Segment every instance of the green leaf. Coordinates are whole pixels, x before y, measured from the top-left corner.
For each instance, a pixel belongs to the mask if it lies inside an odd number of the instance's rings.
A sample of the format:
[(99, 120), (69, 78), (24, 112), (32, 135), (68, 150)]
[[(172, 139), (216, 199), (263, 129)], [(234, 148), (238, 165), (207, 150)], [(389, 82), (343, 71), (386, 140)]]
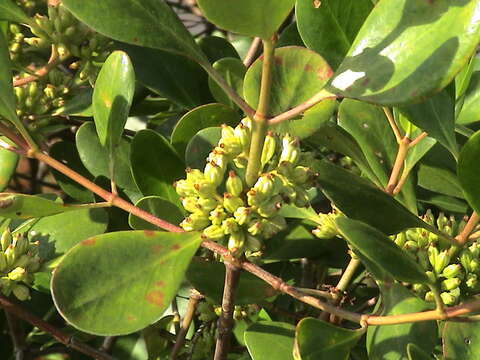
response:
[[(0, 151), (0, 191), (4, 191), (7, 187), (13, 174), (14, 174), (17, 167), (19, 157), (16, 153), (6, 150), (2, 148)], [(2, 137), (2, 140), (5, 141), (5, 138)]]
[[(183, 211), (176, 205), (169, 201), (157, 196), (148, 196), (139, 200), (135, 205), (137, 207), (153, 215), (173, 224), (177, 225), (185, 218)], [(129, 226), (136, 230), (160, 230), (158, 227), (132, 214), (129, 214)]]
[(43, 197), (31, 195), (12, 193), (0, 193), (0, 216), (11, 219), (24, 219), (35, 218), (53, 215), (65, 212), (67, 211), (78, 210), (78, 207), (69, 206), (53, 201), (47, 199)]
[(195, 62), (188, 58), (168, 51), (137, 46), (122, 43), (117, 45), (123, 50), (127, 52), (133, 63), (137, 80), (148, 88), (161, 95), (167, 98), (182, 108), (191, 109), (195, 107), (213, 101), (212, 97), (209, 91), (207, 82), (208, 76), (206, 72)]
[(239, 55), (237, 51), (233, 45), (226, 39), (222, 37), (216, 36), (205, 36), (198, 40), (198, 44), (207, 57), (212, 64), (219, 60), (225, 58), (233, 58), (240, 59)]
[(426, 137), (409, 150), (404, 163), (404, 167), (403, 171), (410, 172), (414, 167), (424, 156), (435, 144), (436, 140), (430, 137)]
[[(272, 66), (272, 87), (270, 95), (270, 106), (268, 115), (273, 116), (288, 110), (291, 108), (304, 102), (320, 91), (324, 86), (333, 73), (330, 67), (324, 59), (319, 55), (312, 51), (302, 47), (292, 46), (280, 48), (275, 50), (274, 66)], [(246, 74), (244, 82), (244, 96), (249, 105), (255, 108), (258, 106), (263, 61), (263, 57), (260, 57), (250, 66)]]
[(446, 359), (451, 360), (455, 359), (470, 360), (476, 360), (480, 351), (480, 322), (446, 322), (444, 327), (442, 336), (443, 342), (443, 354)]
[(478, 64), (475, 72), (473, 73), (466, 91), (464, 100), (462, 108), (459, 114), (458, 113), (457, 123), (460, 124), (466, 125), (480, 120), (480, 110), (479, 106), (480, 94), (480, 64)]
[(199, 48), (188, 31), (174, 12), (163, 0), (86, 0), (79, 2), (75, 0), (66, 0), (61, 2), (77, 17), (83, 22), (97, 31), (113, 39), (131, 44), (153, 48), (176, 53), (183, 55), (201, 63), (207, 61), (204, 55)]
[[(213, 64), (213, 68), (218, 71), (229, 85), (243, 98), (243, 94), (244, 79), (247, 69), (241, 60), (237, 58), (229, 58), (231, 57), (218, 60)], [(233, 108), (237, 108), (235, 104), (213, 79), (210, 77), (208, 80), (208, 84), (211, 92), (216, 100)]]
[(101, 144), (107, 147), (112, 155), (119, 143), (128, 117), (135, 90), (135, 76), (132, 64), (127, 54), (120, 51), (116, 51), (111, 53), (103, 65), (96, 80), (93, 95), (93, 109), (96, 128)]
[(142, 130), (136, 134), (132, 142), (132, 150), (131, 154), (132, 172), (139, 189), (145, 195), (151, 195), (160, 196), (169, 201), (177, 204), (179, 198), (174, 189), (173, 183), (184, 176), (184, 167), (183, 162), (176, 152), (164, 137), (152, 130)]
[(460, 154), (457, 171), (458, 175), (465, 197), (468, 202), (477, 213), (480, 213), (480, 188), (478, 185), (479, 174), (478, 165), (478, 161), (480, 154), (480, 131), (477, 131), (474, 135), (470, 137), (466, 144), (463, 147)]
[(403, 115), (412, 123), (428, 133), (429, 135), (437, 140), (444, 146), (457, 158), (458, 156), (458, 148), (455, 136), (455, 108), (453, 100), (446, 90), (444, 90), (423, 102), (423, 103), (411, 105), (399, 108)]
[(418, 185), (425, 189), (435, 192), (463, 199), (464, 197), (459, 180), (453, 172), (445, 168), (442, 168), (425, 164), (420, 164), (419, 169), (417, 174), (418, 178)]
[(297, 0), (296, 5), (296, 16), (299, 32), (307, 47), (315, 51), (323, 56), (334, 69), (338, 68), (348, 51), (361, 26), (370, 12), (373, 6), (371, 0), (324, 0), (317, 2), (310, 0)]
[(417, 0), (382, 0), (375, 6), (361, 28), (346, 57), (335, 74), (328, 89), (339, 95), (380, 104), (405, 104), (432, 94), (444, 88), (465, 65), (479, 42), (480, 26), (478, 19), (478, 0), (465, 0), (454, 5), (448, 0), (425, 1)]
[(0, 116), (12, 122), (19, 121), (16, 114), (16, 100), (13, 92), (12, 75), (12, 67), (10, 59), (7, 40), (2, 30), (0, 32)]
[(217, 144), (221, 137), (221, 131), (220, 127), (211, 127), (200, 130), (195, 136), (193, 136), (187, 146), (185, 153), (185, 162), (188, 167), (193, 168), (204, 170), (206, 159), (208, 155), (211, 151)]
[(292, 22), (287, 26), (285, 28), (280, 35), (275, 45), (277, 47), (294, 46), (298, 46), (305, 47), (305, 45), (298, 31), (297, 24), (296, 22)]
[[(97, 135), (94, 123), (90, 122), (85, 122), (78, 130), (76, 134), (76, 144), (79, 156), (83, 164), (88, 170), (92, 174), (96, 177), (103, 176), (110, 178), (109, 153), (106, 148), (101, 145)], [(118, 186), (127, 190), (135, 192), (139, 191), (137, 186), (134, 181), (131, 171), (130, 154), (130, 143), (126, 138), (122, 138), (114, 154), (115, 167), (114, 170), (114, 179)]]
[(278, 133), (288, 133), (301, 139), (304, 139), (316, 134), (323, 125), (330, 119), (337, 108), (338, 102), (333, 99), (326, 99), (315, 105), (303, 113), (301, 118), (282, 122), (276, 125), (270, 126), (270, 129)]
[(287, 323), (268, 321), (260, 321), (250, 326), (244, 334), (245, 342), (249, 353), (253, 360), (264, 360), (268, 359), (283, 360), (293, 360), (293, 351), (295, 332), (295, 327), (292, 325)]
[(65, 105), (57, 109), (52, 114), (56, 116), (61, 115), (67, 115), (83, 117), (93, 117), (93, 111), (92, 100), (93, 90), (89, 87), (82, 90), (67, 101)]
[[(216, 304), (221, 304), (222, 300), (225, 275), (225, 266), (221, 263), (213, 261), (207, 261), (201, 258), (196, 258), (191, 263), (187, 271), (186, 276), (191, 285), (196, 289), (211, 300)], [(240, 305), (255, 304), (278, 294), (272, 287), (257, 277), (247, 272), (243, 272), (240, 277), (239, 283), (235, 293), (235, 304)]]
[(81, 241), (93, 236), (104, 233), (106, 231), (108, 223), (108, 217), (105, 209), (79, 209), (81, 210), (71, 211), (41, 218), (28, 231), (30, 241), (40, 241), (40, 250), (43, 254), (42, 258), (53, 258), (53, 255), (60, 255), (66, 252)]
[[(363, 102), (347, 99), (341, 102), (339, 110), (339, 118), (338, 123), (343, 128), (356, 140), (375, 176), (371, 180), (380, 187), (385, 188), (388, 182), (398, 150), (398, 145), (387, 119), (381, 108)], [(416, 211), (416, 201), (412, 183), (408, 180), (397, 197), (399, 201), (412, 210)]]
[[(64, 141), (58, 141), (50, 149), (50, 156), (66, 165), (71, 169), (90, 180), (93, 180), (93, 178), (83, 164), (79, 156), (77, 149), (74, 144)], [(52, 172), (57, 183), (64, 192), (71, 197), (81, 202), (88, 203), (94, 201), (94, 196), (92, 192), (65, 175), (57, 171), (52, 169)]]
[(0, 3), (0, 20), (10, 21), (12, 22), (24, 24), (29, 24), (33, 21), (24, 13), (22, 9), (15, 4), (12, 0), (2, 0)]
[(428, 279), (425, 272), (413, 258), (394, 243), (389, 237), (372, 227), (362, 222), (343, 217), (339, 217), (335, 221), (338, 228), (341, 234), (355, 250), (359, 252), (369, 263), (373, 263), (378, 267), (390, 273), (396, 280), (414, 283), (427, 283)]
[(128, 336), (124, 336), (117, 338), (113, 347), (112, 352), (113, 357), (118, 359), (133, 360), (148, 360), (148, 355), (146, 343), (145, 339), (139, 334), (133, 334)]
[(179, 155), (183, 156), (189, 142), (195, 135), (199, 131), (205, 128), (218, 126), (225, 124), (232, 126), (236, 126), (240, 120), (240, 118), (237, 112), (224, 104), (214, 103), (197, 107), (186, 114), (179, 120), (172, 133), (171, 138), (172, 145), (176, 150)]
[(423, 351), (420, 347), (410, 342), (407, 346), (407, 350), (408, 360), (431, 360), (431, 356)]
[(340, 360), (347, 360), (351, 349), (359, 340), (364, 334), (364, 330), (353, 330), (342, 328), (314, 318), (304, 318), (297, 324), (296, 331), (296, 352), (301, 360), (315, 360), (319, 359)]
[(210, 22), (223, 29), (244, 35), (257, 36), (268, 40), (277, 30), (293, 8), (295, 0), (263, 0), (261, 3), (256, 0), (232, 0), (228, 2), (221, 0), (198, 0), (198, 3), (204, 15)]
[(319, 175), (317, 179), (321, 186), (322, 190), (329, 199), (344, 213), (351, 218), (365, 222), (387, 234), (395, 234), (408, 228), (422, 227), (430, 230), (429, 226), (389, 195), (383, 191), (375, 187), (368, 181), (342, 168), (324, 161), (319, 164)]
[(169, 305), (182, 281), (189, 262), (201, 243), (201, 239), (198, 233), (171, 233), (147, 231), (130, 231), (104, 234), (83, 241), (68, 252), (55, 270), (52, 280), (52, 295), (56, 306), (61, 315), (73, 326), (85, 332), (103, 336), (128, 334), (142, 329), (158, 320)]
[[(407, 358), (407, 345), (411, 343), (415, 344), (425, 352), (432, 353), (436, 343), (437, 333), (437, 326), (435, 321), (420, 322), (383, 326), (369, 326), (367, 332), (367, 348), (370, 360), (397, 360)], [(382, 289), (383, 310), (382, 315), (397, 315), (428, 310), (431, 310), (428, 304), (410, 293), (406, 288), (399, 284), (395, 283), (390, 286), (392, 287)]]

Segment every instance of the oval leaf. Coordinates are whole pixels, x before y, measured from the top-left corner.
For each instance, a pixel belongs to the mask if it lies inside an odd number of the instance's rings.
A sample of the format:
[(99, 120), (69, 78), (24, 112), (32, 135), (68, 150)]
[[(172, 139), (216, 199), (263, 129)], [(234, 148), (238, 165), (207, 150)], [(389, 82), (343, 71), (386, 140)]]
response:
[[(229, 85), (243, 98), (243, 94), (244, 79), (247, 69), (241, 60), (237, 58), (233, 58), (223, 58), (217, 61), (213, 64), (213, 68), (218, 71)], [(233, 108), (237, 108), (235, 104), (229, 97), (212, 78), (208, 78), (208, 83), (210, 90), (217, 101), (228, 105)]]
[(448, 359), (476, 360), (480, 351), (480, 322), (447, 322), (444, 327), (442, 336), (443, 340), (443, 354), (447, 360)]
[(53, 274), (51, 288), (54, 301), (59, 313), (73, 326), (85, 332), (104, 336), (127, 334), (142, 329), (158, 320), (169, 305), (182, 281), (189, 262), (202, 241), (198, 233), (171, 233), (147, 231), (128, 231), (105, 234), (85, 240), (70, 250), (61, 261)]
[(477, 213), (480, 213), (480, 189), (478, 180), (480, 174), (478, 166), (478, 161), (480, 154), (480, 131), (477, 131), (473, 136), (472, 135), (463, 147), (460, 154), (457, 171), (461, 186), (462, 186), (465, 197), (468, 202)]
[(465, 65), (479, 42), (480, 28), (480, 20), (478, 16), (480, 4), (477, 0), (466, 0), (454, 4), (448, 0), (423, 1), (419, 0), (381, 0), (374, 8), (364, 23), (346, 57), (337, 71), (328, 89), (339, 95), (381, 104), (405, 104), (432, 94), (444, 88)]
[(244, 333), (244, 339), (249, 353), (253, 360), (264, 360), (268, 359), (283, 360), (294, 360), (292, 353), (293, 351), (295, 332), (295, 326), (287, 323), (268, 321), (260, 321), (250, 326)]
[[(160, 197), (154, 196), (149, 196), (141, 199), (135, 204), (135, 206), (153, 215), (173, 224), (177, 225), (185, 218), (183, 211), (176, 205)], [(136, 230), (159, 230), (158, 227), (132, 214), (129, 214), (129, 226)]]
[(0, 31), (0, 116), (12, 122), (18, 121), (16, 113), (16, 100), (13, 91), (11, 64), (9, 53), (7, 40), (3, 31)]
[(319, 359), (340, 360), (348, 359), (350, 351), (364, 334), (364, 330), (353, 330), (342, 328), (314, 318), (304, 318), (297, 324), (295, 344), (296, 350), (301, 360), (315, 360)]
[(4, 149), (0, 149), (0, 191), (4, 191), (7, 187), (13, 174), (14, 174), (17, 167), (19, 156), (15, 153)]
[(110, 152), (114, 151), (120, 140), (127, 120), (132, 102), (135, 89), (135, 77), (132, 64), (127, 54), (121, 51), (114, 51), (107, 59), (103, 65), (96, 80), (93, 95), (93, 110), (95, 123), (100, 142), (103, 146), (107, 146)]
[(221, 127), (210, 127), (201, 130), (191, 139), (187, 146), (185, 154), (185, 161), (187, 166), (191, 168), (195, 168), (203, 170), (205, 165), (206, 159), (208, 155), (217, 144), (221, 137)]
[[(270, 94), (270, 100), (269, 115), (274, 116), (304, 102), (320, 91), (324, 86), (333, 73), (330, 67), (324, 59), (318, 54), (303, 47), (291, 46), (276, 49), (274, 64), (272, 71), (272, 88)], [(244, 96), (249, 105), (256, 108), (258, 104), (260, 89), (263, 60), (263, 56), (255, 61), (249, 68), (246, 74), (244, 84)]]
[(279, 27), (288, 15), (294, 6), (295, 0), (263, 0), (260, 2), (257, 0), (232, 0), (228, 1), (220, 0), (197, 0), (198, 3), (205, 17), (215, 25), (226, 30), (245, 35), (261, 37), (265, 39), (269, 39)]
[(11, 219), (23, 219), (36, 218), (53, 215), (65, 212), (67, 211), (78, 210), (78, 207), (71, 206), (49, 200), (43, 197), (30, 195), (11, 193), (0, 193), (0, 216)]
[(344, 238), (361, 254), (363, 258), (373, 263), (378, 267), (389, 273), (397, 280), (415, 283), (427, 283), (428, 279), (424, 271), (417, 262), (412, 259), (409, 254), (405, 252), (384, 234), (372, 227), (362, 222), (343, 217), (339, 217), (335, 221), (339, 231)]
[(66, 0), (61, 2), (79, 19), (100, 33), (116, 40), (136, 45), (160, 49), (181, 54), (200, 62), (207, 61), (205, 57), (186, 28), (171, 8), (162, 0), (85, 0), (80, 2), (76, 0)]

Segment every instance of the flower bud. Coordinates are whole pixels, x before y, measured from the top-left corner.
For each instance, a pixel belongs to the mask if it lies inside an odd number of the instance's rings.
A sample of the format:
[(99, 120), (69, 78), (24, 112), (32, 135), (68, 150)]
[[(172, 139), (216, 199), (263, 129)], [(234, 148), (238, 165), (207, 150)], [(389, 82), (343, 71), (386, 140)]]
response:
[(202, 171), (195, 169), (187, 168), (186, 171), (186, 181), (190, 183), (196, 183), (205, 180), (205, 177)]
[(188, 197), (182, 198), (181, 203), (182, 201), (182, 205), (188, 212), (192, 213), (200, 210), (200, 208), (198, 203), (198, 199), (199, 198), (190, 196), (191, 197)]
[(310, 178), (312, 174), (311, 170), (307, 167), (303, 166), (297, 166), (293, 169), (292, 174), (292, 179), (295, 183), (302, 184), (306, 183)]
[(428, 278), (430, 283), (436, 283), (437, 278), (436, 277), (435, 273), (431, 271), (426, 271), (425, 273), (427, 277)]
[(417, 239), (417, 244), (419, 248), (425, 248), (429, 243), (429, 234), (426, 230), (422, 229), (421, 229), (418, 234)]
[(8, 227), (7, 227), (2, 234), (0, 241), (2, 251), (6, 251), (6, 250), (12, 243), (13, 238), (12, 237), (11, 233)]
[(247, 199), (248, 205), (253, 206), (258, 206), (262, 204), (266, 199), (264, 195), (260, 193), (253, 189), (251, 189), (251, 190), (247, 192)]
[(226, 155), (225, 156), (225, 151), (221, 148), (220, 147), (216, 147), (212, 152), (210, 152), (207, 158), (207, 162), (211, 162), (212, 161), (224, 171), (226, 170), (228, 162), (228, 159)]
[(428, 209), (422, 218), (427, 223), (432, 226), (434, 226), (435, 220), (434, 216), (433, 215), (431, 210), (429, 209)]
[(428, 287), (423, 284), (413, 284), (412, 287), (412, 289), (415, 293), (422, 294), (426, 293), (428, 291)]
[(454, 296), (449, 292), (442, 292), (440, 295), (441, 298), (444, 304), (448, 306), (456, 304), (457, 298)]
[(208, 226), (209, 225), (209, 221), (206, 215), (201, 212), (194, 212), (186, 218), (180, 223), (180, 226), (186, 231), (196, 231), (201, 230)]
[(467, 287), (468, 288), (474, 290), (477, 288), (478, 284), (478, 276), (475, 274), (470, 273), (469, 275), (468, 273), (465, 283)]
[(276, 214), (281, 208), (282, 206), (282, 199), (279, 195), (275, 196), (269, 200), (261, 204), (257, 209), (257, 213), (261, 216), (267, 218), (269, 218)]
[(396, 235), (394, 239), (395, 244), (399, 246), (399, 247), (403, 247), (406, 241), (406, 236), (405, 232), (401, 232)]
[(228, 217), (230, 218), (227, 218), (223, 221), (221, 226), (225, 234), (231, 234), (239, 231), (239, 227), (237, 222), (236, 221), (233, 217)]
[(227, 217), (227, 214), (224, 209), (223, 206), (220, 205), (210, 212), (210, 214), (209, 219), (213, 225), (221, 225), (223, 220), (224, 221)]
[(246, 236), (244, 232), (242, 231), (238, 231), (240, 232), (235, 232), (230, 235), (228, 242), (228, 250), (235, 256), (240, 255), (242, 250), (243, 250), (245, 243)]
[(247, 235), (245, 245), (246, 249), (253, 252), (256, 252), (262, 249), (263, 245), (263, 242), (257, 237)]
[(433, 266), (434, 270), (439, 275), (448, 264), (450, 260), (450, 256), (449, 256), (447, 251), (445, 250), (438, 254), (435, 261), (435, 265)]
[(29, 258), (29, 262), (26, 267), (26, 269), (29, 273), (33, 273), (39, 270), (40, 268), (40, 258), (37, 256), (33, 256)]
[(437, 219), (437, 228), (441, 231), (443, 231), (445, 226), (448, 224), (448, 220), (444, 213), (440, 213)]
[(232, 127), (225, 124), (222, 124), (221, 127), (221, 136), (222, 140), (224, 138), (235, 137), (235, 133), (233, 128)]
[(50, 43), (46, 38), (40, 37), (32, 37), (28, 38), (25, 38), (23, 41), (29, 45), (36, 48), (47, 48), (50, 44)]
[(239, 225), (243, 225), (247, 223), (250, 220), (251, 210), (250, 208), (244, 207), (243, 206), (238, 208), (237, 208), (233, 214), (235, 219)]
[(288, 134), (283, 137), (282, 142), (282, 152), (280, 156), (279, 163), (288, 162), (294, 165), (296, 164), (299, 158), (300, 152), (299, 144), (297, 139), (292, 137)]
[(276, 146), (276, 140), (274, 135), (273, 132), (269, 131), (266, 136), (265, 139), (262, 151), (261, 158), (261, 164), (262, 168), (270, 161), (273, 156), (275, 152)]
[(448, 290), (446, 291), (452, 290), (456, 288), (461, 284), (461, 280), (458, 278), (450, 278), (443, 280), (441, 283), (441, 289), (444, 290)]
[(206, 198), (202, 197), (198, 199), (198, 205), (199, 205), (202, 212), (207, 212), (207, 213), (213, 210), (219, 205), (219, 201), (215, 198)]
[(263, 223), (261, 220), (255, 219), (248, 224), (248, 232), (253, 236), (257, 236), (261, 233), (262, 229)]
[(262, 234), (266, 239), (270, 238), (287, 227), (287, 224), (284, 217), (278, 215), (263, 221), (262, 222)]
[(472, 254), (472, 256), (476, 258), (479, 257), (480, 253), (480, 247), (478, 243), (476, 242), (473, 243), (473, 244), (468, 247), (468, 248)]
[(212, 183), (207, 180), (205, 180), (194, 184), (194, 188), (199, 195), (203, 197), (212, 197), (216, 195), (216, 186)]
[(233, 194), (228, 193), (224, 193), (224, 198), (223, 205), (228, 212), (233, 213), (240, 207), (242, 207), (244, 204), (243, 200), (240, 197), (236, 196), (231, 195)]
[(221, 142), (219, 146), (225, 151), (226, 155), (228, 155), (232, 157), (236, 157), (238, 155), (242, 152), (242, 146), (239, 139), (235, 137), (229, 137), (221, 140)]
[(428, 302), (433, 302), (435, 301), (435, 297), (432, 291), (428, 291), (425, 295), (424, 300)]
[(262, 195), (266, 198), (271, 196), (273, 194), (274, 188), (274, 183), (273, 176), (270, 174), (265, 174), (260, 176), (253, 187), (253, 188), (257, 193)]
[(228, 175), (228, 177), (226, 181), (226, 188), (227, 192), (233, 195), (238, 197), (242, 192), (243, 190), (243, 185), (242, 181), (239, 176), (236, 175), (234, 171), (230, 171)]
[(20, 234), (17, 234), (14, 239), (13, 244), (13, 245), (16, 249), (18, 256), (27, 252), (29, 247), (29, 242), (27, 239), (27, 238)]
[(15, 257), (15, 253), (14, 248), (11, 244), (4, 252), (7, 262), (7, 266), (9, 267), (13, 265), (16, 259)]
[(470, 268), (471, 272), (476, 273), (478, 273), (480, 269), (480, 263), (478, 259), (473, 259), (470, 263)]
[(471, 272), (470, 264), (473, 259), (473, 256), (470, 250), (468, 249), (463, 249), (460, 254), (459, 257), (461, 263), (463, 267), (467, 272)]
[(24, 281), (26, 278), (26, 271), (25, 269), (20, 267), (17, 267), (8, 273), (8, 278), (14, 281)]
[(14, 295), (15, 295), (18, 300), (23, 301), (30, 299), (30, 294), (29, 290), (26, 286), (18, 284), (14, 285), (12, 290)]
[(224, 174), (224, 170), (214, 162), (210, 160), (210, 162), (206, 164), (204, 171), (205, 179), (211, 183), (216, 187), (222, 183), (223, 182)]
[(12, 266), (15, 267), (20, 267), (24, 268), (29, 264), (30, 260), (30, 256), (26, 255), (28, 254), (23, 254), (17, 258)]
[(339, 235), (339, 233), (335, 224), (330, 214), (326, 214), (320, 213), (318, 214), (320, 223), (312, 232), (315, 236), (321, 239), (330, 239), (338, 235)]
[(451, 264), (444, 268), (444, 269), (442, 273), (443, 276), (447, 278), (454, 278), (462, 275), (461, 272), (461, 266), (458, 264)]
[(182, 197), (188, 197), (196, 195), (196, 191), (193, 183), (187, 180), (179, 180), (173, 184), (178, 195)]
[(250, 147), (251, 138), (251, 134), (250, 129), (241, 123), (234, 129), (234, 136), (240, 140), (240, 143), (242, 147), (242, 152), (248, 155)]
[(221, 226), (217, 225), (211, 225), (204, 229), (202, 234), (208, 239), (215, 241), (218, 241), (224, 238), (224, 232)]
[(0, 272), (4, 272), (7, 268), (7, 260), (5, 254), (2, 252), (0, 252)]

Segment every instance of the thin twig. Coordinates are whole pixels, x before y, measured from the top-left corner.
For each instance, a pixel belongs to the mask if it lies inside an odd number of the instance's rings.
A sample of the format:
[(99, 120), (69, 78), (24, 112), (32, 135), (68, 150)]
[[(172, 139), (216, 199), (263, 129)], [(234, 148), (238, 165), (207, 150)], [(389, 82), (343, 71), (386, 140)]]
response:
[(391, 173), (388, 183), (385, 190), (387, 193), (392, 195), (396, 186), (398, 182), (398, 178), (401, 170), (404, 164), (405, 159), (408, 153), (410, 140), (406, 136), (400, 140), (397, 154)]
[(100, 351), (107, 353), (111, 353), (112, 350), (115, 345), (116, 341), (117, 341), (118, 337), (114, 336), (108, 336), (106, 337), (105, 337), (103, 342), (99, 350)]
[(478, 223), (480, 219), (476, 212), (473, 212), (464, 228), (462, 229), (461, 233), (456, 236), (455, 239), (458, 243), (462, 245), (465, 244), (470, 235), (475, 228)]
[(415, 146), (422, 140), (429, 135), (427, 134), (429, 133), (423, 132), (422, 133), (415, 138), (415, 139), (410, 142), (409, 147), (409, 148), (413, 148)]
[(394, 133), (397, 143), (400, 144), (402, 140), (402, 136), (400, 131), (395, 121), (390, 109), (387, 107), (383, 107), (383, 110), (392, 129)]
[(198, 303), (203, 297), (199, 292), (192, 288), (187, 308), (182, 324), (180, 331), (178, 333), (175, 344), (172, 350), (170, 357), (172, 360), (176, 359), (178, 354), (185, 343), (185, 338), (194, 316)]
[(252, 42), (246, 55), (243, 61), (244, 65), (248, 68), (253, 62), (258, 51), (259, 47), (262, 42), (260, 37), (255, 37)]
[(33, 75), (26, 77), (17, 79), (13, 81), (13, 86), (15, 87), (24, 85), (37, 80), (47, 75), (60, 61), (56, 47), (56, 45), (52, 45), (50, 58), (45, 66), (35, 71)]
[(226, 360), (228, 354), (230, 342), (230, 336), (233, 325), (233, 317), (235, 293), (239, 280), (241, 269), (234, 264), (229, 262), (225, 263), (226, 270), (223, 296), (222, 303), (222, 312), (218, 322), (218, 332), (215, 351), (214, 360)]
[(24, 309), (23, 307), (13, 302), (3, 295), (0, 295), (0, 306), (4, 308), (4, 310), (28, 322), (43, 331), (47, 332), (58, 341), (66, 346), (76, 350), (98, 360), (114, 360), (114, 358), (109, 355), (99, 351), (84, 343), (78, 341), (71, 335), (64, 333), (52, 325), (46, 322), (40, 318)]

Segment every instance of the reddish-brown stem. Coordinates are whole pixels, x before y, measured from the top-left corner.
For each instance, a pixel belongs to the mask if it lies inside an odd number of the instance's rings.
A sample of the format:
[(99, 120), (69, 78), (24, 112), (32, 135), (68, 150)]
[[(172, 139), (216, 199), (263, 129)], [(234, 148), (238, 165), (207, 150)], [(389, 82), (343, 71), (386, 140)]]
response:
[(0, 134), (4, 135), (22, 149), (24, 150), (24, 154), (29, 148), (28, 144), (27, 144), (23, 138), (18, 135), (10, 128), (0, 122)]
[(246, 55), (243, 61), (244, 65), (248, 68), (253, 62), (254, 60), (260, 45), (262, 42), (261, 38), (257, 37), (255, 37), (252, 42)]
[(29, 312), (22, 307), (9, 300), (6, 296), (0, 295), (0, 305), (3, 309), (19, 318), (24, 320), (35, 326), (39, 329), (52, 335), (59, 342), (71, 348), (83, 353), (95, 359), (104, 360), (114, 360), (111, 356), (95, 349), (86, 344), (76, 341), (72, 335), (66, 334), (55, 327)]
[(458, 243), (462, 245), (465, 244), (469, 237), (469, 236), (472, 232), (478, 223), (480, 219), (476, 212), (473, 212), (469, 219), (467, 223), (461, 232), (461, 233), (456, 236), (455, 239)]
[(33, 75), (26, 77), (17, 79), (13, 81), (13, 86), (15, 87), (24, 85), (37, 80), (42, 77), (46, 76), (59, 62), (59, 58), (57, 50), (55, 45), (52, 45), (51, 55), (50, 58), (45, 66), (35, 71)]
[(406, 137), (400, 140), (397, 154), (386, 189), (386, 193), (393, 194), (395, 187), (398, 182), (398, 178), (406, 157), (408, 153), (410, 140)]
[(390, 108), (386, 107), (383, 107), (383, 110), (392, 129), (394, 133), (397, 143), (400, 144), (402, 140), (402, 136), (400, 131), (397, 125), (391, 112)]
[(415, 139), (410, 142), (409, 147), (411, 148), (415, 146), (422, 140), (429, 135), (427, 134), (429, 133), (423, 132), (422, 133), (415, 138)]
[(230, 337), (233, 325), (233, 319), (235, 294), (239, 279), (240, 278), (241, 268), (234, 264), (229, 262), (225, 262), (226, 272), (225, 276), (224, 289), (222, 303), (222, 312), (218, 322), (217, 332), (218, 330), (214, 360), (226, 360), (228, 354), (230, 342)]

